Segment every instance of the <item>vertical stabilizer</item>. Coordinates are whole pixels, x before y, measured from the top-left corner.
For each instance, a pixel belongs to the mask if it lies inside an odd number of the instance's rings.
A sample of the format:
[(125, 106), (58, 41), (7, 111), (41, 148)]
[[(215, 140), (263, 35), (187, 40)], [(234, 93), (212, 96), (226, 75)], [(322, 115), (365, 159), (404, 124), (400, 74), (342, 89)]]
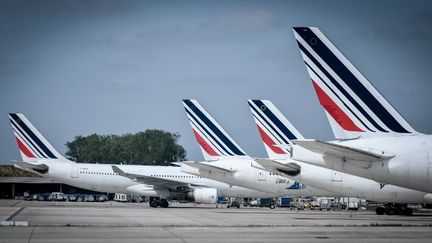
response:
[(360, 72), (334, 45), (317, 27), (294, 27), (293, 31), (317, 96), (326, 113), (333, 131), (336, 138), (346, 139), (360, 137), (399, 136), (405, 135), (418, 134), (400, 114), (396, 110)]
[(19, 113), (10, 113), (9, 117), (19, 150), (21, 155), (24, 162), (35, 161), (42, 159), (57, 159), (66, 160), (61, 154), (56, 151), (53, 147), (42, 135), (31, 123), (23, 114)]
[(195, 100), (191, 99), (184, 99), (183, 104), (189, 121), (196, 139), (202, 151), (203, 155), (206, 160), (212, 160), (227, 156), (246, 156), (245, 152), (208, 112)]
[(247, 100), (252, 114), (268, 155), (270, 159), (284, 159), (290, 156), (290, 150), (288, 145), (292, 145), (291, 140), (299, 139), (303, 139), (303, 137), (300, 133), (288, 120), (272, 102), (268, 100)]

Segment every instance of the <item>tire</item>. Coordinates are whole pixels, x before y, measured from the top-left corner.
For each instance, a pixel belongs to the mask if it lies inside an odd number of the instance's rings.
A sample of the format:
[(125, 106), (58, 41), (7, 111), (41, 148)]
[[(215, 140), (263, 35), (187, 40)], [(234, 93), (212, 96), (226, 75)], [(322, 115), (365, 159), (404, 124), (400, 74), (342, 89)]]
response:
[(392, 208), (385, 208), (385, 214), (390, 215), (394, 215), (395, 214), (395, 210)]
[(377, 215), (383, 215), (385, 213), (385, 209), (382, 207), (377, 207), (376, 210), (375, 209)]
[(404, 215), (407, 216), (412, 216), (413, 214), (413, 210), (410, 208), (406, 208), (404, 211)]
[(162, 208), (168, 208), (169, 206), (169, 204), (167, 200), (161, 200), (160, 205)]
[(157, 208), (159, 204), (157, 200), (153, 200), (151, 201), (150, 202), (150, 206), (153, 208)]
[(271, 209), (275, 209), (275, 205), (274, 204), (270, 204), (269, 208)]

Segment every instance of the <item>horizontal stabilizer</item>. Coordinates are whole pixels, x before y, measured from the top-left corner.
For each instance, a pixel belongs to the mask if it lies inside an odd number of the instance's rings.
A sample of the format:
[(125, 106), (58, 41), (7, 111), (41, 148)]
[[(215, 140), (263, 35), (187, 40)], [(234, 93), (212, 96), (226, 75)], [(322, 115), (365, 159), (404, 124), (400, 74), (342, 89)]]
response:
[(34, 164), (26, 162), (18, 161), (12, 161), (13, 164), (16, 168), (32, 172), (33, 171), (40, 173), (46, 173), (48, 170), (49, 169), (47, 165), (43, 164)]
[(280, 174), (291, 176), (295, 176), (299, 174), (300, 174), (301, 168), (298, 164), (294, 163), (281, 163), (274, 160), (266, 159), (255, 159), (255, 161), (267, 170), (275, 173)]
[(208, 164), (207, 162), (184, 162), (183, 164), (187, 165), (194, 168), (201, 170), (205, 170), (210, 171), (222, 173), (233, 173), (237, 172), (235, 170), (231, 170), (216, 166)]
[(313, 152), (325, 155), (331, 155), (343, 158), (343, 159), (359, 161), (372, 162), (377, 162), (392, 158), (395, 155), (388, 155), (380, 154), (359, 149), (337, 144), (316, 140), (311, 140), (305, 139), (307, 140), (294, 140), (293, 143)]

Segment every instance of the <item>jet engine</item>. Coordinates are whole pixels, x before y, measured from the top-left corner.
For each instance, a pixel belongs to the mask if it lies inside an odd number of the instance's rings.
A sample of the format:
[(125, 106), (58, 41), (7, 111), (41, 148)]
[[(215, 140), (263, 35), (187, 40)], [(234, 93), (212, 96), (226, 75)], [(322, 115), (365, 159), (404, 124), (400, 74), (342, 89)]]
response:
[(146, 185), (140, 184), (136, 184), (138, 185), (133, 185), (126, 188), (127, 191), (137, 195), (144, 196), (155, 197), (159, 196), (160, 193), (156, 192), (153, 188)]
[(195, 189), (192, 191), (188, 192), (188, 198), (195, 202), (200, 203), (205, 203), (212, 204), (216, 203), (218, 198), (217, 193), (217, 189), (213, 188), (197, 188), (199, 189)]

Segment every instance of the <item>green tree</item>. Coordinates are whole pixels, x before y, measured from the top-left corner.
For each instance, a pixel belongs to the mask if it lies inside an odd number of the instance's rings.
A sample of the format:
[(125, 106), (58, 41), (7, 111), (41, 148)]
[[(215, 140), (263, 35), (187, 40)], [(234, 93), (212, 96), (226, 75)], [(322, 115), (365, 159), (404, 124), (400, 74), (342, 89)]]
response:
[(117, 164), (122, 163), (127, 164), (150, 165), (170, 165), (170, 162), (181, 161), (186, 159), (186, 152), (184, 148), (177, 143), (180, 136), (179, 134), (167, 132), (162, 130), (150, 129), (133, 134), (117, 135), (103, 135), (93, 134), (85, 137), (77, 135), (72, 142), (66, 142), (67, 149), (66, 156), (70, 159), (78, 162), (87, 163), (110, 163)]

